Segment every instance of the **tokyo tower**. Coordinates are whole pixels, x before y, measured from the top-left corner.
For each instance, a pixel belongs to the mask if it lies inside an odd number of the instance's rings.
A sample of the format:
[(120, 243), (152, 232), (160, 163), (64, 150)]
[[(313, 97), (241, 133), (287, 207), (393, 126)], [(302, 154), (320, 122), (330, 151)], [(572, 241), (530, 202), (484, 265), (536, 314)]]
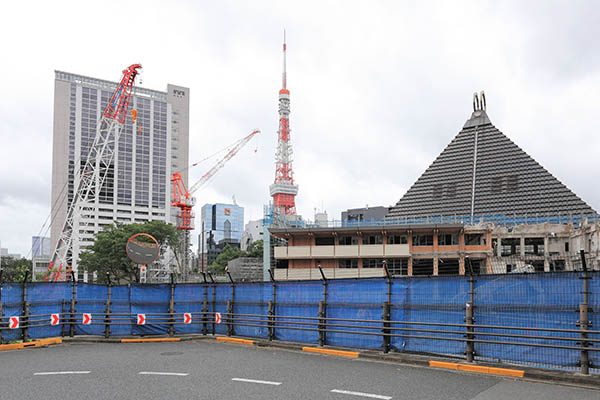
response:
[(274, 213), (281, 215), (296, 215), (295, 198), (298, 191), (298, 186), (294, 184), (292, 165), (292, 147), (290, 141), (290, 129), (289, 125), (290, 103), (290, 93), (286, 86), (286, 47), (285, 32), (284, 30), (283, 59), (282, 88), (279, 92), (279, 119), (278, 144), (276, 154), (276, 167), (274, 183), (270, 187), (270, 194), (273, 200)]

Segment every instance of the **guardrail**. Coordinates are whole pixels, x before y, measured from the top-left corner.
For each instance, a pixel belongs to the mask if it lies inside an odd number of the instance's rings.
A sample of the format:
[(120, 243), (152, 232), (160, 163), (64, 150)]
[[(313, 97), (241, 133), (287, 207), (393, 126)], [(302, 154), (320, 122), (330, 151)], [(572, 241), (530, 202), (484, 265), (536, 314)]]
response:
[(433, 353), (473, 361), (488, 360), (565, 369), (579, 369), (583, 374), (600, 373), (600, 330), (594, 329), (600, 322), (600, 316), (590, 312), (600, 305), (600, 286), (597, 272), (588, 271), (582, 254), (583, 272), (416, 278), (393, 278), (388, 274), (385, 278), (328, 280), (323, 272), (320, 281), (240, 283), (219, 283), (208, 281), (198, 284), (107, 286), (72, 283), (58, 284), (5, 284), (0, 286), (0, 339), (7, 341), (54, 336), (101, 335), (106, 337), (163, 334), (170, 335), (191, 334), (239, 336), (371, 349), (387, 352)]
[(579, 226), (586, 221), (589, 223), (600, 221), (600, 215), (594, 214), (587, 214), (575, 215), (571, 214), (561, 215), (516, 215), (493, 214), (489, 215), (445, 215), (441, 216), (432, 215), (397, 217), (389, 217), (381, 219), (349, 220), (337, 220), (321, 221), (318, 223), (307, 222), (300, 220), (296, 223), (291, 224), (291, 228), (332, 228), (355, 227), (387, 226), (402, 225), (456, 224), (467, 225), (476, 225), (484, 223), (493, 223), (500, 226), (532, 225), (545, 223), (554, 224), (571, 224), (575, 226)]

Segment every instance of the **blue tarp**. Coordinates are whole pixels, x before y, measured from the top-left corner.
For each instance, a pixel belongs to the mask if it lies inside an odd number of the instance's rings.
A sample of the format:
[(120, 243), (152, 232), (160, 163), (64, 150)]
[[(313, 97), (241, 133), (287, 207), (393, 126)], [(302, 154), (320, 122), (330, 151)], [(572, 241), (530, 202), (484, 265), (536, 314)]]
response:
[[(130, 288), (127, 286), (113, 286), (111, 289), (111, 314), (131, 314), (130, 293)], [(110, 325), (110, 334), (114, 336), (124, 336), (132, 334), (132, 325)], [(115, 323), (122, 324), (132, 321), (129, 317), (125, 321), (123, 316), (117, 316), (113, 320)]]
[[(468, 284), (465, 277), (439, 277), (437, 278), (404, 278), (400, 280), (401, 285), (394, 285), (394, 290), (399, 289), (405, 293), (394, 293), (392, 315), (394, 320), (413, 322), (464, 324), (465, 308), (468, 297)], [(392, 344), (397, 350), (419, 352), (459, 355), (463, 355), (465, 351), (465, 344), (458, 341), (411, 338), (402, 337), (392, 339)], [(465, 328), (457, 327), (449, 327), (403, 324), (403, 328), (412, 329), (440, 330), (461, 332), (460, 334), (438, 333), (405, 330), (401, 332), (410, 336), (432, 336), (454, 338), (461, 338)]]
[[(331, 318), (375, 320), (370, 322), (329, 321), (329, 329), (372, 332), (377, 335), (327, 332), (327, 344), (360, 348), (378, 349), (382, 347), (381, 322), (383, 302), (388, 300), (388, 284), (385, 278), (328, 280), (326, 299), (323, 281), (276, 282), (275, 311), (278, 318), (280, 327), (275, 329), (275, 339), (312, 344), (318, 343), (317, 320), (320, 300), (325, 300), (327, 316)], [(475, 325), (498, 325), (524, 327), (578, 329), (579, 305), (583, 300), (581, 272), (561, 273), (485, 275), (475, 277), (474, 310)], [(469, 293), (468, 276), (447, 277), (410, 277), (392, 279), (391, 288), (391, 319), (408, 324), (394, 324), (392, 333), (402, 335), (391, 339), (393, 350), (445, 354), (463, 357), (466, 349), (465, 342), (427, 339), (428, 335), (463, 339), (465, 327), (416, 325), (416, 322), (463, 324)], [(202, 322), (200, 314), (194, 315), (192, 325), (182, 325), (184, 312), (200, 313), (206, 297), (208, 312), (221, 312), (226, 323), (226, 303), (233, 298), (234, 313), (248, 316), (237, 316), (237, 322), (260, 326), (234, 326), (234, 335), (266, 338), (268, 334), (267, 323), (252, 320), (267, 319), (267, 303), (273, 299), (273, 282), (252, 283), (177, 284), (174, 293), (176, 318), (175, 333), (202, 333)], [(131, 318), (113, 315), (112, 320), (118, 324), (111, 326), (111, 336), (164, 334), (168, 332), (167, 323), (171, 289), (169, 285), (133, 285), (111, 287), (111, 314), (134, 314)], [(578, 368), (580, 351), (497, 344), (475, 343), (476, 359), (510, 362), (571, 369)], [(27, 300), (30, 304), (30, 315), (42, 315), (31, 319), (31, 325), (49, 323), (51, 313), (61, 313), (63, 299), (66, 303), (65, 313), (69, 313), (72, 288), (71, 283), (51, 283), (37, 282), (28, 284)], [(76, 290), (77, 334), (104, 335), (103, 324), (85, 326), (81, 324), (81, 313), (93, 313), (94, 322), (103, 322), (108, 290), (107, 286), (78, 283)], [(579, 332), (561, 333), (476, 327), (476, 339), (527, 343), (578, 346), (578, 342), (552, 339), (557, 336), (579, 339)], [(22, 316), (22, 284), (2, 284), (2, 311), (5, 325), (9, 316)], [(600, 273), (591, 274), (589, 307), (596, 311), (589, 314), (592, 330), (600, 330)], [(29, 333), (32, 338), (60, 336), (62, 327), (30, 327)], [(207, 333), (227, 334), (227, 324), (215, 324), (210, 314)], [(12, 330), (2, 329), (3, 342), (21, 339), (21, 329)], [(539, 335), (540, 339), (488, 336), (481, 333), (501, 333), (517, 335)], [(135, 314), (164, 313), (161, 317), (148, 315), (145, 327), (136, 325)], [(590, 359), (595, 366), (600, 365), (600, 352), (590, 352)], [(458, 334), (433, 332), (411, 331), (410, 328), (452, 331)], [(410, 338), (406, 336), (422, 336), (426, 338)], [(333, 327), (337, 324), (353, 327)], [(287, 326), (303, 329), (283, 329)], [(600, 335), (590, 335), (595, 339), (600, 339)]]
[[(570, 329), (577, 329), (578, 311), (581, 300), (581, 281), (577, 273), (547, 273), (543, 274), (495, 275), (477, 277), (475, 296), (475, 320), (477, 325), (494, 325), (528, 327)], [(548, 366), (570, 366), (575, 368), (580, 353), (576, 351), (514, 345), (510, 346), (495, 344), (475, 343), (475, 351), (478, 358), (505, 361), (533, 363)], [(513, 342), (577, 346), (576, 341), (570, 342), (547, 339), (537, 339), (485, 336), (479, 335), (479, 339), (498, 340), (506, 342)], [(572, 337), (577, 338), (578, 334), (543, 332), (535, 331), (477, 328), (477, 332), (486, 332), (527, 335)]]
[[(106, 308), (106, 301), (108, 294), (108, 287), (103, 285), (97, 285), (78, 283), (76, 290), (76, 316), (75, 335), (104, 335), (104, 315)], [(83, 325), (81, 313), (100, 314), (102, 315), (92, 315), (92, 320), (90, 325)]]
[[(168, 320), (169, 305), (170, 297), (170, 286), (165, 284), (159, 285), (139, 285), (137, 284), (130, 287), (130, 295), (131, 313), (134, 314), (131, 321), (135, 324), (132, 330), (132, 334), (137, 335), (162, 334), (168, 333), (168, 325), (155, 322), (164, 322)], [(146, 315), (146, 325), (137, 325), (137, 314), (153, 314), (164, 314), (166, 315), (154, 316)]]
[[(8, 325), (8, 317), (15, 316), (22, 316), (22, 286), (19, 284), (9, 284), (2, 284), (2, 312), (4, 317), (3, 321)], [(10, 330), (6, 329), (2, 331), (2, 338), (4, 342), (12, 341), (21, 339), (21, 329)]]
[[(332, 280), (328, 282), (327, 305), (327, 318), (375, 320), (381, 320), (383, 302), (387, 300), (387, 281), (380, 279), (358, 279), (354, 280)], [(378, 335), (360, 335), (344, 333), (327, 333), (327, 343), (333, 345), (361, 348), (377, 349), (382, 347), (382, 337)], [(362, 322), (330, 321), (330, 324), (339, 325), (352, 325), (357, 327), (328, 327), (328, 329), (348, 331), (360, 331), (374, 333), (381, 333), (382, 323)], [(365, 329), (360, 327), (378, 327), (378, 329)]]
[[(318, 301), (323, 299), (323, 286), (321, 281), (306, 281), (302, 282), (287, 282), (277, 283), (277, 291), (276, 316), (309, 317), (314, 318), (318, 317)], [(304, 343), (318, 343), (317, 320), (312, 320), (282, 318), (278, 320), (280, 324), (285, 323), (285, 326), (291, 326), (303, 328), (310, 328), (310, 331), (303, 330), (281, 329), (277, 329), (275, 335), (276, 339), (286, 341), (292, 341)], [(297, 322), (305, 323), (309, 322), (315, 325), (293, 324)]]
[(227, 334), (227, 325), (225, 324), (227, 317), (225, 314), (227, 311), (226, 302), (232, 298), (232, 288), (231, 284), (218, 284), (213, 287), (215, 294), (215, 298), (214, 311), (222, 314), (221, 324), (214, 324), (215, 329), (215, 333), (220, 334)]
[[(175, 304), (174, 306), (176, 314), (185, 313), (202, 313), (202, 305), (205, 295), (205, 286), (193, 284), (178, 284), (175, 288), (174, 300)], [(187, 334), (198, 333), (202, 333), (202, 316), (198, 314), (192, 316), (190, 324), (183, 324), (183, 315), (178, 315), (175, 319), (175, 332)]]
[(262, 325), (260, 326), (243, 326), (235, 325), (235, 335), (263, 338), (268, 337), (267, 323), (264, 322), (250, 321), (259, 319), (264, 320), (267, 318), (255, 317), (249, 315), (268, 315), (268, 309), (267, 304), (272, 298), (272, 288), (270, 284), (256, 283), (242, 283), (236, 285), (235, 292), (234, 314), (245, 314), (246, 316), (239, 317), (247, 321), (238, 321), (241, 323), (253, 325)]

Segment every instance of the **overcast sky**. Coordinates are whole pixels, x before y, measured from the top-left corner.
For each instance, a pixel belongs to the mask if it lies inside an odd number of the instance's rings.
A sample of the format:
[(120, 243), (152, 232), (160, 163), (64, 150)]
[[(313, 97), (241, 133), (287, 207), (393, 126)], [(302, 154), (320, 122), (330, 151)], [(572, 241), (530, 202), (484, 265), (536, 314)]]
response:
[[(274, 179), (274, 157), (278, 124), (277, 103), (281, 80), (281, 48), (283, 28), (288, 32), (288, 87), (291, 92), (291, 138), (294, 150), (294, 170), (299, 189), (296, 201), (299, 214), (313, 220), (314, 208), (327, 210), (330, 219), (340, 219), (340, 212), (349, 208), (395, 204), (463, 126), (472, 112), (471, 93), (485, 89), (491, 122), (590, 205), (600, 211), (600, 46), (600, 3), (595, 1), (409, 2), (399, 1), (319, 2), (134, 1), (72, 1), (4, 2), (0, 8), (0, 34), (2, 41), (0, 121), (0, 242), (12, 252), (26, 255), (50, 211), (54, 69), (116, 81), (125, 67), (136, 62), (143, 64), (143, 87), (165, 91), (167, 83), (190, 87), (190, 161), (199, 160), (258, 128), (263, 131), (197, 195), (199, 203), (230, 202), (233, 194), (244, 209), (246, 220), (260, 218), (269, 199), (268, 186)], [(191, 171), (191, 181), (196, 181), (211, 165), (205, 162)]]

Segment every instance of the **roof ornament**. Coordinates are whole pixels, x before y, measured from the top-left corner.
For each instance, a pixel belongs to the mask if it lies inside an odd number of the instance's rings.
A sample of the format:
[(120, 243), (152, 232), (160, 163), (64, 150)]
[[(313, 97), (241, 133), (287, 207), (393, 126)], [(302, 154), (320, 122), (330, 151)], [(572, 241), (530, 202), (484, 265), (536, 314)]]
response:
[(476, 91), (473, 95), (473, 108), (474, 112), (481, 111), (486, 111), (486, 100), (484, 91), (482, 91), (478, 94)]

